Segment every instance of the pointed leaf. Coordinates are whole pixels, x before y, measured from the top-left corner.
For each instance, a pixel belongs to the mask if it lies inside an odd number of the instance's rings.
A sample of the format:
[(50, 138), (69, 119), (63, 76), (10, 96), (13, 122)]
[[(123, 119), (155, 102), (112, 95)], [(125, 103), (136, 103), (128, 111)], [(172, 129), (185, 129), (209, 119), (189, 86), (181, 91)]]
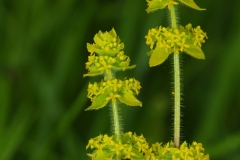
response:
[(97, 76), (103, 74), (104, 72), (102, 69), (100, 72), (99, 67), (95, 66), (96, 65), (92, 65), (86, 68), (90, 71), (88, 73), (83, 75), (83, 77), (90, 76)]
[(88, 72), (88, 73), (83, 75), (83, 77), (91, 76), (89, 77), (93, 76), (97, 76), (100, 75), (104, 73), (104, 71), (92, 71)]
[(134, 152), (134, 156), (131, 156), (131, 160), (145, 160), (145, 156), (140, 153), (138, 149), (133, 148), (131, 151), (133, 154)]
[(107, 43), (105, 42), (96, 34), (94, 37), (94, 42), (99, 46), (103, 46)]
[(164, 47), (160, 48), (161, 47), (157, 47), (153, 50), (149, 52), (152, 52), (147, 54), (151, 54), (151, 56), (149, 62), (149, 66), (152, 67), (156, 66), (162, 63), (168, 58), (169, 54), (168, 51), (167, 53)]
[(86, 109), (85, 108), (85, 112), (87, 110), (96, 110), (102, 108), (107, 105), (107, 104), (109, 100), (106, 100), (106, 99), (109, 95), (109, 93), (107, 92), (103, 93), (105, 94), (101, 94), (93, 100), (92, 105)]
[(93, 53), (94, 51), (94, 46), (91, 44), (87, 43), (87, 48), (88, 52)]
[(202, 51), (200, 46), (196, 44), (196, 45), (191, 44), (190, 46), (189, 44), (189, 48), (184, 48), (184, 52), (195, 58), (200, 59), (205, 59), (205, 55), (204, 55), (203, 51)]
[(162, 0), (161, 2), (158, 0), (152, 0), (154, 1), (149, 1), (148, 3), (148, 7), (146, 11), (149, 13), (150, 12), (152, 12), (156, 10), (165, 8), (167, 6), (168, 0)]
[(180, 2), (188, 6), (197, 10), (207, 10), (203, 8), (201, 8), (198, 6), (196, 4), (193, 0), (179, 0)]
[(95, 160), (103, 160), (107, 158), (111, 158), (112, 154), (113, 154), (112, 151), (106, 150), (102, 150), (102, 153), (101, 154), (97, 154)]
[(114, 37), (113, 37), (111, 33), (107, 32), (106, 31), (105, 36), (108, 42), (111, 42)]
[(112, 28), (112, 29), (109, 33), (113, 36), (111, 37), (115, 37), (116, 39), (117, 35), (116, 32), (114, 28)]
[(119, 95), (122, 96), (118, 98), (120, 102), (121, 102), (127, 105), (132, 106), (140, 106), (141, 108), (142, 104), (136, 97), (135, 97), (131, 94), (127, 92), (123, 92)]

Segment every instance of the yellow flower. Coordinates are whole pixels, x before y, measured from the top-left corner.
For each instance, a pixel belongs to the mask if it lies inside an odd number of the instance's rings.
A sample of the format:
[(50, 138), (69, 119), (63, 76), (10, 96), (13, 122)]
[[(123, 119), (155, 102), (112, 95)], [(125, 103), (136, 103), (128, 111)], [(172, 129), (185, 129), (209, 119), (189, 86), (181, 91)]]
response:
[(114, 152), (115, 152), (116, 155), (119, 155), (120, 153), (124, 148), (125, 147), (121, 144), (116, 144), (113, 146), (115, 147), (110, 150)]
[(126, 150), (124, 150), (125, 156), (124, 158), (128, 159), (127, 158), (131, 159), (131, 156), (135, 156), (136, 155), (133, 151), (132, 153), (132, 146), (128, 146), (130, 147)]
[(154, 152), (153, 154), (152, 152), (152, 148), (149, 148), (151, 149), (147, 149), (144, 153), (145, 153), (145, 156), (146, 160), (155, 160)]

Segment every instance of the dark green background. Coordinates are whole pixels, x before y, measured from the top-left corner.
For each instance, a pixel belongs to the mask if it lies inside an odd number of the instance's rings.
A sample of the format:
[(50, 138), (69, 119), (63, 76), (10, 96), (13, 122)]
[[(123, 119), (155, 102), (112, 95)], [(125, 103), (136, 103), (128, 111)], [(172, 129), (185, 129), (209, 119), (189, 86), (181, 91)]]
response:
[[(85, 147), (89, 139), (100, 134), (111, 133), (110, 113), (108, 107), (95, 111), (84, 111), (90, 104), (90, 100), (86, 98), (87, 93), (86, 88), (89, 82), (100, 78), (83, 78), (83, 74), (88, 72), (85, 68), (85, 63), (89, 54), (86, 48), (86, 43), (93, 43), (93, 37), (100, 30), (109, 31), (114, 27), (118, 35), (125, 45), (125, 54), (131, 57), (131, 64), (138, 65), (135, 69), (117, 73), (117, 77), (121, 78), (128, 77), (134, 77), (141, 82), (142, 89), (138, 98), (143, 102), (143, 107), (129, 107), (121, 105), (122, 124), (125, 131), (137, 132), (138, 136), (142, 133), (150, 143), (159, 142), (166, 142), (172, 139), (173, 122), (172, 103), (172, 56), (161, 65), (153, 68), (148, 67), (149, 58), (146, 54), (149, 50), (144, 37), (149, 29), (159, 25), (168, 26), (169, 22), (167, 9), (161, 10), (148, 14), (146, 12), (147, 4), (145, 0), (1, 0), (0, 5), (0, 160), (88, 160)], [(197, 11), (183, 5), (178, 6), (179, 22), (182, 26), (191, 22), (195, 28), (198, 24), (207, 34), (209, 38), (202, 47), (207, 60), (198, 60), (182, 53), (182, 82), (183, 86), (182, 115), (182, 140), (201, 142), (212, 160), (240, 160), (240, 154), (240, 28), (240, 0), (195, 0), (198, 5), (207, 9), (206, 11)]]

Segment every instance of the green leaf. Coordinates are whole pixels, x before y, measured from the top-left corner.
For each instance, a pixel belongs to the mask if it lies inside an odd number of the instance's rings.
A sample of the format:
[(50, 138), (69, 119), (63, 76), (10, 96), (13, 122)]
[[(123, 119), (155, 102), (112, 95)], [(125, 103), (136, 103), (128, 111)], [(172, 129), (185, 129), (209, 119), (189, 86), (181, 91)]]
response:
[(118, 98), (120, 102), (121, 102), (127, 105), (132, 106), (140, 106), (141, 108), (142, 104), (136, 97), (135, 97), (131, 94), (127, 92), (123, 92), (119, 95), (122, 96)]
[(107, 43), (103, 41), (98, 35), (97, 33), (94, 37), (94, 42), (99, 46), (105, 46), (106, 44)]
[(87, 48), (88, 52), (93, 53), (94, 52), (94, 48), (92, 44), (87, 43)]
[(179, 0), (180, 2), (188, 6), (197, 10), (207, 10), (203, 8), (201, 8), (198, 6), (196, 4), (193, 0)]
[(184, 52), (195, 58), (200, 59), (205, 59), (205, 55), (204, 55), (203, 51), (202, 51), (200, 46), (196, 44), (195, 45), (193, 44), (190, 45), (190, 43), (186, 43), (189, 45), (189, 48), (184, 48)]
[(156, 66), (162, 63), (168, 58), (169, 54), (168, 51), (167, 53), (164, 47), (160, 48), (161, 47), (156, 47), (156, 48), (148, 53), (149, 54), (151, 55), (149, 62), (149, 66), (152, 67)]
[(134, 156), (131, 156), (131, 160), (145, 160), (146, 159), (144, 155), (140, 153), (138, 149), (133, 148), (133, 149), (130, 151), (134, 153)]
[(104, 160), (106, 158), (110, 158), (112, 155), (113, 154), (112, 151), (107, 150), (103, 150), (101, 154), (97, 154), (96, 158), (94, 159), (97, 160)]
[(107, 92), (103, 93), (105, 94), (101, 94), (93, 100), (92, 105), (86, 109), (85, 110), (85, 111), (90, 110), (96, 110), (102, 108), (107, 105), (107, 104), (109, 100), (106, 100), (106, 99), (109, 95), (109, 93)]
[(152, 12), (156, 10), (165, 8), (167, 6), (168, 0), (162, 0), (162, 2), (161, 2), (158, 0), (154, 0), (149, 2), (148, 3), (148, 7), (146, 11), (149, 13), (150, 12)]
[(114, 28), (111, 28), (113, 29), (109, 32), (112, 36), (112, 37), (116, 38), (117, 36), (116, 32)]
[(83, 77), (92, 76), (96, 76), (100, 75), (104, 73), (104, 71), (103, 71), (94, 70), (90, 71), (86, 74), (83, 75)]

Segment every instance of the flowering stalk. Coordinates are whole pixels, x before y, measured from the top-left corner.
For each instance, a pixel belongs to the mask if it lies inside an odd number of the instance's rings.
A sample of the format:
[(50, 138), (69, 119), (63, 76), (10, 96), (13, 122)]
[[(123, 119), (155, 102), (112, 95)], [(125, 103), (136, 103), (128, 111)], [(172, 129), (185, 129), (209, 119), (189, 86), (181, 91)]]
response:
[[(198, 59), (204, 59), (205, 57), (201, 49), (201, 44), (205, 42), (206, 33), (202, 31), (200, 27), (194, 28), (189, 24), (184, 27), (182, 26), (177, 26), (175, 9), (174, 8), (178, 3), (174, 0), (147, 0), (148, 4), (148, 8), (147, 11), (150, 12), (167, 7), (170, 11), (171, 19), (171, 27), (166, 28), (161, 26), (150, 30), (146, 38), (151, 50), (148, 54), (151, 56), (149, 62), (150, 67), (156, 66), (164, 62), (172, 52), (174, 55), (174, 94), (175, 98), (174, 115), (174, 143), (172, 142), (163, 145), (157, 142), (150, 147), (143, 135), (139, 136), (132, 132), (122, 133), (119, 120), (118, 101), (129, 106), (142, 106), (142, 103), (134, 97), (138, 94), (141, 87), (139, 82), (133, 78), (122, 80), (116, 78), (113, 74), (117, 71), (134, 68), (136, 66), (129, 66), (130, 60), (128, 56), (126, 56), (122, 50), (124, 46), (118, 38), (114, 29), (109, 32), (102, 33), (101, 30), (94, 38), (94, 44), (87, 44), (88, 51), (90, 52), (86, 66), (89, 72), (83, 76), (92, 76), (103, 75), (104, 77), (99, 83), (95, 82), (88, 85), (88, 98), (91, 98), (92, 104), (85, 110), (96, 110), (105, 107), (110, 101), (112, 105), (114, 136), (102, 135), (90, 139), (86, 148), (92, 149), (93, 153), (87, 155), (94, 160), (120, 160), (124, 159), (137, 160), (154, 160), (161, 159), (165, 160), (169, 159), (176, 160), (190, 160), (194, 159), (205, 160), (209, 160), (209, 156), (204, 154), (204, 148), (202, 148), (202, 144), (194, 142), (190, 146), (185, 142), (180, 145), (180, 73), (179, 56), (180, 52), (184, 52)], [(192, 0), (178, 0), (182, 3), (199, 10), (203, 10), (196, 5)]]
[(97, 144), (90, 147), (93, 148), (98, 148), (93, 153), (88, 155), (93, 159), (100, 160), (110, 158), (114, 158), (117, 160), (121, 160), (121, 157), (126, 154), (121, 151), (124, 147), (119, 145), (122, 144), (122, 135), (120, 122), (119, 118), (119, 114), (118, 101), (125, 104), (129, 106), (142, 106), (142, 103), (134, 96), (139, 94), (139, 91), (141, 87), (139, 82), (133, 78), (122, 80), (115, 78), (114, 73), (117, 71), (123, 71), (127, 69), (131, 69), (135, 67), (135, 65), (129, 66), (130, 58), (124, 54), (123, 49), (125, 45), (121, 42), (114, 29), (109, 32), (104, 33), (100, 31), (94, 37), (94, 44), (87, 44), (87, 48), (90, 53), (86, 67), (89, 72), (83, 76), (93, 76), (102, 75), (104, 78), (99, 82), (89, 83), (87, 96), (91, 99), (92, 103), (86, 110), (96, 110), (104, 107), (110, 102), (112, 109), (112, 122), (114, 133), (113, 138), (107, 139), (112, 142), (116, 143), (116, 145), (112, 146), (109, 152), (109, 147), (105, 146), (107, 144)]
[[(174, 97), (174, 145), (176, 148), (180, 148), (180, 114), (181, 116), (180, 107), (181, 96), (180, 75), (180, 64), (179, 60), (180, 52), (184, 52), (196, 58), (201, 59), (205, 59), (204, 53), (201, 49), (201, 44), (205, 42), (204, 38), (207, 38), (206, 34), (201, 30), (199, 26), (194, 29), (190, 23), (184, 27), (177, 25), (177, 20), (176, 16), (175, 7), (179, 3), (175, 0), (147, 0), (148, 4), (147, 12), (152, 12), (158, 9), (162, 9), (168, 7), (170, 14), (171, 28), (165, 28), (161, 26), (160, 27), (151, 29), (146, 37), (147, 41), (146, 42), (150, 47), (151, 51), (147, 54), (151, 55), (149, 63), (150, 67), (156, 66), (164, 62), (168, 58), (169, 54), (173, 53), (174, 65), (174, 93), (173, 91)], [(193, 0), (177, 0), (180, 2), (188, 6), (198, 10), (204, 10), (196, 5)]]

